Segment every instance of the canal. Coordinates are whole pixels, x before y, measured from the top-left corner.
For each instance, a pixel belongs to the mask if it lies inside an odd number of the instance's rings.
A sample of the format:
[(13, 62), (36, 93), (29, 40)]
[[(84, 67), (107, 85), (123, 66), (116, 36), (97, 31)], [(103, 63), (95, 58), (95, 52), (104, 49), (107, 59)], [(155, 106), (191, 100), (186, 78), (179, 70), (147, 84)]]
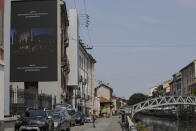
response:
[(196, 131), (196, 120), (184, 121), (180, 120), (176, 120), (168, 118), (162, 118), (146, 115), (141, 114), (137, 114), (136, 117), (137, 120), (140, 120), (136, 122), (139, 124), (143, 124), (147, 130), (148, 131)]

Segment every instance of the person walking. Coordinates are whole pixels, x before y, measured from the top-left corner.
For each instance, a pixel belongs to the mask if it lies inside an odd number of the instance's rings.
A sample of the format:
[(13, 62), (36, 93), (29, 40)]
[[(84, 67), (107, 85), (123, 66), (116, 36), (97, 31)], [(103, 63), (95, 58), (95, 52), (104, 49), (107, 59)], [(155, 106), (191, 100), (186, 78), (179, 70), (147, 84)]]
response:
[(95, 127), (96, 117), (96, 111), (93, 111), (92, 118), (93, 126), (95, 129), (96, 125)]

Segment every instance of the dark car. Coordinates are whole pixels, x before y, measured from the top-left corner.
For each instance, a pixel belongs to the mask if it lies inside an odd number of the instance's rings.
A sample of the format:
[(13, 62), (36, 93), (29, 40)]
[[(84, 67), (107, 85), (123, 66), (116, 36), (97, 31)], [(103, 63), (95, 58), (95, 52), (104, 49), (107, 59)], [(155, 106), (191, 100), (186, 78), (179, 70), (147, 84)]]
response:
[(21, 117), (16, 121), (15, 126), (15, 130), (18, 131), (28, 131), (26, 130), (31, 131), (53, 131), (54, 125), (54, 123), (51, 116), (50, 116), (48, 111), (40, 109), (39, 110), (37, 109), (30, 109), (25, 112), (24, 116)]
[(65, 107), (66, 109), (73, 108), (72, 105), (68, 104), (57, 104), (56, 103), (55, 108), (58, 107)]
[(74, 109), (67, 109), (68, 112), (71, 117), (71, 125), (76, 125), (75, 117), (76, 113)]
[(67, 112), (64, 110), (59, 110), (54, 112), (53, 111), (52, 115), (54, 123), (54, 131), (61, 131), (65, 130), (66, 131), (70, 131), (70, 119), (71, 119), (68, 113), (69, 112)]
[(84, 125), (84, 120), (85, 122), (84, 117), (84, 116), (81, 112), (77, 112), (75, 115), (75, 120), (76, 124)]
[(68, 111), (69, 114), (71, 118), (71, 125), (75, 125), (76, 124), (75, 119), (75, 110), (73, 108), (69, 107), (71, 108), (68, 108), (61, 105), (70, 105), (68, 104), (57, 104), (55, 108), (57, 110), (63, 110)]

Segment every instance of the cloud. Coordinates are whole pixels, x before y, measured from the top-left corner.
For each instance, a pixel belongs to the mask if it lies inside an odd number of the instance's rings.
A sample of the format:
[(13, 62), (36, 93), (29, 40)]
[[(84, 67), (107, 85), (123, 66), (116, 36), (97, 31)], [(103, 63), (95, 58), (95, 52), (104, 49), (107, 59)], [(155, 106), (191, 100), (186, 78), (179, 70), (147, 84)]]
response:
[(177, 2), (178, 3), (184, 7), (187, 8), (191, 8), (196, 9), (196, 0), (176, 0)]

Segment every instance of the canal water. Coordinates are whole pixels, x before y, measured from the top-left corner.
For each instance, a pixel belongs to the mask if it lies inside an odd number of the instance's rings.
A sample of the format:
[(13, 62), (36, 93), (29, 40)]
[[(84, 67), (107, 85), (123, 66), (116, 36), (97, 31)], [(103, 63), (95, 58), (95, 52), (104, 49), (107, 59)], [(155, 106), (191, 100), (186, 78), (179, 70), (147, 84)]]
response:
[(146, 129), (148, 129), (148, 131), (196, 131), (196, 120), (185, 121), (177, 120), (166, 118), (162, 118), (146, 115), (138, 114), (137, 116), (136, 114), (136, 119), (140, 120), (136, 123), (139, 123), (145, 125)]

